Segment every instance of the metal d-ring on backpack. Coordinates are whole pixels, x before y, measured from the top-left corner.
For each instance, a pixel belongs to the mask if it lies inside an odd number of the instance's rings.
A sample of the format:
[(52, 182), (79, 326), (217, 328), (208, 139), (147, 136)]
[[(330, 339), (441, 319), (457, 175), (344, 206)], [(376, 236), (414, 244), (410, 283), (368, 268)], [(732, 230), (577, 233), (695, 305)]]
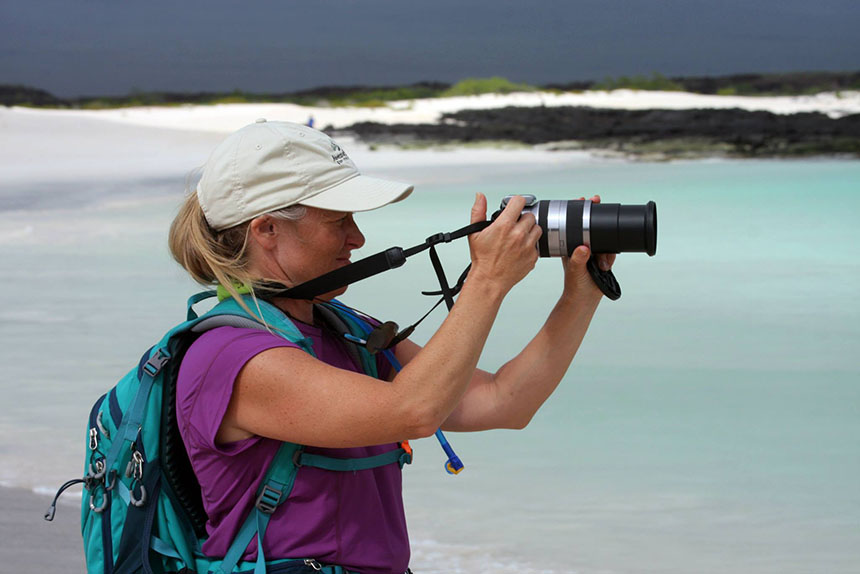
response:
[[(312, 558), (266, 561), (261, 544), (271, 515), (289, 496), (298, 467), (309, 466), (335, 471), (353, 471), (393, 464), (411, 464), (412, 453), (407, 441), (389, 452), (364, 458), (340, 459), (305, 453), (300, 445), (283, 442), (256, 492), (256, 502), (224, 558), (217, 560), (204, 556), (200, 548), (206, 535), (200, 488), (193, 474), (175, 421), (175, 387), (180, 361), (192, 342), (202, 333), (220, 325), (271, 330), (314, 355), (311, 343), (281, 311), (267, 302), (246, 297), (246, 303), (256, 310), (266, 325), (253, 318), (232, 298), (220, 301), (213, 309), (199, 317), (192, 306), (216, 293), (202, 292), (189, 298), (187, 320), (170, 330), (159, 343), (146, 352), (138, 365), (95, 403), (89, 419), (84, 477), (63, 484), (44, 518), (52, 521), (58, 496), (69, 486), (83, 482), (82, 531), (88, 572), (110, 574), (180, 572), (223, 574), (252, 571), (261, 574), (297, 563), (331, 574), (346, 572), (341, 566), (319, 564)], [(319, 305), (315, 308), (326, 324), (348, 340), (363, 339), (373, 329), (361, 316), (335, 302)], [(376, 359), (363, 346), (347, 344), (348, 351), (367, 375), (377, 377)], [(258, 557), (255, 563), (241, 562), (242, 554), (256, 535), (258, 542)]]

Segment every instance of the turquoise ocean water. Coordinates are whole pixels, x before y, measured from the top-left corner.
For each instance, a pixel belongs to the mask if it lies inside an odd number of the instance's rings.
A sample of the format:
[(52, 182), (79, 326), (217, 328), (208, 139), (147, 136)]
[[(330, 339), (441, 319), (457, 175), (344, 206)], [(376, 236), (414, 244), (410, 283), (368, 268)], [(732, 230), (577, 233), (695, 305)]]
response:
[[(526, 430), (448, 436), (468, 468), (456, 478), (444, 474), (442, 452), (432, 438), (415, 442), (416, 462), (406, 475), (405, 490), (416, 572), (574, 572), (586, 574), (664, 572), (848, 573), (860, 571), (860, 230), (860, 161), (704, 161), (652, 164), (578, 158), (570, 161), (388, 168), (375, 173), (420, 183), (408, 202), (356, 217), (369, 241), (359, 255), (369, 255), (392, 245), (411, 246), (433, 233), (464, 226), (476, 190), (488, 195), (492, 204), (508, 193), (531, 193), (548, 200), (601, 194), (605, 202), (658, 203), (658, 256), (620, 255), (615, 270), (625, 293), (618, 302), (603, 301), (568, 377)], [(60, 186), (0, 186), (0, 268), (3, 278), (0, 330), (3, 363), (0, 441), (2, 484), (45, 492), (79, 473), (85, 421), (91, 403), (184, 313), (184, 300), (195, 288), (168, 258), (165, 233), (181, 195), (182, 181), (169, 178), (143, 181), (69, 181)], [(520, 349), (539, 326), (560, 291), (560, 262), (544, 259), (506, 301), (482, 359), (481, 366), (494, 370)], [(352, 287), (344, 300), (373, 314), (406, 324), (420, 317), (432, 302), (418, 291), (435, 287), (429, 260), (418, 257), (403, 268)], [(468, 262), (465, 242), (440, 249), (452, 277)], [(444, 316), (438, 309), (412, 338), (424, 343)], [(48, 192), (61, 201), (33, 201)]]

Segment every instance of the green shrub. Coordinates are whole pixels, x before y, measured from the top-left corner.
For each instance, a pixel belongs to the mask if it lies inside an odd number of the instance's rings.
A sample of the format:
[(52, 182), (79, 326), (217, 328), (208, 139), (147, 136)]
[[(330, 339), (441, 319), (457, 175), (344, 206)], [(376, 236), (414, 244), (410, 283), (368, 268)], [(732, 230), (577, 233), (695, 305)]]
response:
[(213, 104), (222, 104), (245, 103), (251, 103), (248, 97), (242, 94), (235, 94), (227, 96), (212, 99), (206, 103)]
[(380, 99), (367, 99), (356, 103), (356, 107), (373, 108), (386, 107), (387, 102)]
[(459, 81), (448, 89), (441, 93), (442, 97), (464, 96), (485, 94), (488, 93), (496, 93), (505, 94), (515, 92), (524, 92), (535, 91), (536, 88), (527, 84), (519, 84), (511, 82), (505, 78), (496, 76), (489, 78), (469, 78)]
[(650, 76), (622, 76), (618, 78), (608, 78), (601, 82), (594, 84), (591, 89), (596, 90), (604, 90), (609, 91), (617, 89), (645, 90), (662, 91), (684, 91), (682, 85), (658, 73), (654, 73)]

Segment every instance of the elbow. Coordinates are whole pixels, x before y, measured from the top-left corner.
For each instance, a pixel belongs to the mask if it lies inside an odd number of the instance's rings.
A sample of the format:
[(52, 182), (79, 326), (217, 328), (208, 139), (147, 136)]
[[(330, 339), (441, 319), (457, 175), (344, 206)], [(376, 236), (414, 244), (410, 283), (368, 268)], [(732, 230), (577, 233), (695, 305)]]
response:
[(427, 408), (414, 419), (415, 422), (413, 430), (415, 434), (415, 438), (424, 438), (432, 436), (440, 428), (444, 421), (444, 417), (437, 411), (433, 409)]
[(528, 426), (537, 412), (538, 408), (529, 408), (524, 405), (519, 405), (521, 408), (511, 408), (506, 410), (500, 423), (502, 428), (514, 430), (523, 430)]
[(414, 427), (411, 438), (416, 439), (425, 438), (433, 436), (440, 427), (440, 425), (435, 425), (431, 424), (427, 425)]
[(508, 423), (505, 427), (512, 430), (522, 430), (526, 428), (531, 421), (533, 417), (534, 413), (529, 413), (511, 418)]
[(444, 417), (434, 405), (425, 403), (426, 404), (415, 404), (404, 413), (404, 420), (407, 424), (406, 433), (409, 439), (414, 439), (425, 438), (433, 435), (444, 421)]

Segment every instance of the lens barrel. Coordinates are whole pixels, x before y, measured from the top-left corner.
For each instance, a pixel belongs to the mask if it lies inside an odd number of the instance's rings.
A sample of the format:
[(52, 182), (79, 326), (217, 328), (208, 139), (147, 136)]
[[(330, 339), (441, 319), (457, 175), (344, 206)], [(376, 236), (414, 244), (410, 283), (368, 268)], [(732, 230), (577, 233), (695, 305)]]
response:
[(651, 256), (656, 254), (657, 226), (656, 204), (651, 201), (644, 205), (632, 205), (593, 203), (589, 200), (542, 200), (533, 202), (524, 209), (524, 213), (532, 213), (543, 232), (538, 245), (541, 257), (569, 256), (578, 245), (588, 245), (594, 253), (644, 252)]

